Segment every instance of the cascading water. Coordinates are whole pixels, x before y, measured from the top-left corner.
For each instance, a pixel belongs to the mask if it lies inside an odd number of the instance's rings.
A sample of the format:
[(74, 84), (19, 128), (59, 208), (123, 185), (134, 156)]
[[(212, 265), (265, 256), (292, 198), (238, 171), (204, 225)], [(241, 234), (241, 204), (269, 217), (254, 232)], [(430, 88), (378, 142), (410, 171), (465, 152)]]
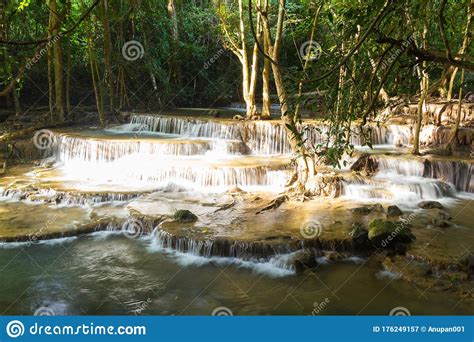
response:
[[(192, 118), (137, 114), (133, 114), (129, 124), (109, 129), (107, 134), (60, 134), (55, 150), (55, 157), (65, 175), (100, 183), (124, 185), (133, 183), (148, 184), (152, 188), (160, 188), (175, 184), (182, 188), (210, 192), (222, 192), (233, 187), (239, 187), (245, 190), (259, 190), (282, 191), (289, 175), (286, 169), (291, 148), (283, 125), (277, 122), (263, 121), (256, 122), (220, 120), (207, 120)], [(394, 158), (378, 156), (379, 171), (372, 179), (346, 180), (344, 184), (344, 195), (359, 199), (383, 199), (392, 200), (406, 197), (413, 200), (440, 198), (453, 195), (455, 191), (472, 191), (471, 180), (472, 167), (470, 163), (439, 161), (424, 162), (417, 159)], [(375, 125), (366, 129), (365, 136), (370, 137), (372, 144), (382, 146), (409, 145), (412, 134), (410, 126), (386, 125)], [(305, 123), (304, 135), (308, 144), (314, 145), (325, 142), (329, 128), (326, 124), (310, 123)], [(350, 141), (358, 146), (364, 143), (363, 135), (357, 133), (360, 129), (356, 126)]]
[(357, 178), (344, 182), (344, 195), (353, 199), (380, 200), (389, 200), (404, 204), (417, 202), (421, 200), (434, 200), (456, 196), (456, 191), (471, 191), (470, 187), (472, 171), (472, 163), (434, 160), (406, 159), (398, 157), (380, 156), (375, 156), (378, 166), (378, 172), (371, 178)]
[[(288, 176), (287, 167), (288, 157), (268, 158), (273, 152), (283, 150), (285, 140), (277, 137), (285, 137), (282, 132), (268, 130), (268, 138), (265, 142), (247, 145), (240, 138), (244, 132), (233, 126), (210, 122), (148, 116), (133, 116), (131, 124), (108, 130), (107, 133), (87, 132), (80, 135), (68, 134), (61, 134), (57, 136), (54, 152), (58, 167), (65, 179), (79, 179), (90, 184), (104, 184), (122, 186), (140, 185), (142, 188), (148, 184), (151, 189), (163, 188), (173, 184), (186, 189), (198, 190), (204, 192), (223, 192), (230, 188), (237, 187), (248, 190), (281, 191)], [(267, 127), (255, 124), (258, 129), (249, 131), (256, 138)], [(269, 153), (255, 153), (254, 148)]]

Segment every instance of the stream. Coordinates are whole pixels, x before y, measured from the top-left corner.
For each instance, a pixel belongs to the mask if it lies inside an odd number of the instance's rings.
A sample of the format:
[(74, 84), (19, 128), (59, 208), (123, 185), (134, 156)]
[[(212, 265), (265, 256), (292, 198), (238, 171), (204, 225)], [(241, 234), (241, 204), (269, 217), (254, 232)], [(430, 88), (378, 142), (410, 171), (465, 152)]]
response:
[[(262, 206), (283, 191), (292, 172), (290, 146), (283, 127), (275, 121), (237, 122), (231, 120), (144, 114), (132, 114), (128, 124), (107, 128), (66, 129), (50, 132), (50, 146), (42, 151), (44, 159), (40, 165), (21, 165), (11, 168), (0, 181), (0, 306), (3, 315), (53, 314), (62, 315), (209, 315), (217, 308), (226, 308), (236, 315), (386, 315), (394, 308), (407, 308), (412, 315), (463, 315), (472, 313), (472, 292), (461, 296), (456, 290), (420, 285), (419, 277), (414, 280), (383, 266), (383, 258), (351, 249), (350, 232), (354, 223), (368, 224), (374, 218), (384, 218), (388, 206), (395, 205), (409, 218), (416, 240), (407, 252), (418, 258), (440, 265), (457, 274), (449, 265), (458, 262), (474, 251), (474, 227), (472, 220), (474, 183), (472, 160), (438, 156), (414, 157), (407, 153), (412, 133), (407, 125), (374, 126), (371, 133), (374, 149), (362, 148), (359, 133), (352, 138), (357, 150), (342, 170), (326, 169), (343, 177), (337, 198), (316, 198), (307, 202), (289, 201), (275, 209), (256, 214)], [(301, 229), (314, 221), (320, 235), (311, 247), (316, 250), (315, 267), (301, 271), (294, 264), (294, 255), (309, 243)], [(355, 174), (349, 168), (365, 152), (377, 161), (378, 168), (373, 176)], [(420, 207), (421, 201), (437, 201), (449, 217), (449, 226), (440, 227), (432, 211)], [(185, 208), (198, 216), (197, 222), (176, 223), (168, 222), (175, 212)], [(323, 123), (308, 123), (319, 130), (308, 129), (306, 138), (313, 144), (321, 142), (325, 131)], [(384, 209), (366, 215), (353, 214), (355, 208), (376, 205)], [(137, 225), (131, 233), (123, 228), (128, 224)]]

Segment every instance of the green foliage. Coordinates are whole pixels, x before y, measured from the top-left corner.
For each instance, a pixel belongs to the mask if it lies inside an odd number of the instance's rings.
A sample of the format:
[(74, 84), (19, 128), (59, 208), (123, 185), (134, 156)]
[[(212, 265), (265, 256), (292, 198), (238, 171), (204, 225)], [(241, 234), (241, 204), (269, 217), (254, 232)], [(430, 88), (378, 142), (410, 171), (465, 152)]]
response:
[[(352, 152), (354, 146), (350, 139), (351, 132), (360, 131), (361, 122), (369, 120), (378, 108), (386, 105), (377, 96), (377, 91), (381, 86), (391, 96), (399, 95), (416, 96), (419, 91), (419, 80), (415, 69), (421, 65), (419, 60), (398, 47), (379, 41), (384, 37), (402, 41), (411, 41), (416, 47), (421, 47), (421, 33), (426, 29), (427, 48), (445, 55), (445, 47), (440, 34), (438, 13), (441, 0), (411, 0), (391, 1), (390, 12), (378, 22), (362, 44), (355, 50), (356, 45), (384, 5), (386, 0), (361, 1), (339, 0), (287, 0), (285, 26), (281, 50), (280, 64), (289, 97), (290, 113), (299, 105), (326, 123), (326, 142), (312, 147), (308, 153), (325, 163), (340, 167), (341, 156)], [(175, 1), (179, 37), (176, 42), (172, 34), (174, 22), (167, 11), (166, 0), (135, 1), (109, 1), (107, 18), (96, 7), (86, 19), (61, 40), (64, 58), (71, 58), (70, 71), (74, 92), (72, 99), (73, 104), (93, 104), (95, 100), (90, 91), (91, 87), (88, 47), (92, 46), (97, 57), (101, 75), (104, 79), (104, 21), (108, 20), (112, 37), (112, 70), (115, 88), (126, 88), (126, 101), (122, 104), (123, 108), (160, 108), (174, 106), (219, 106), (242, 100), (240, 63), (231, 51), (218, 15), (216, 1)], [(49, 11), (45, 1), (18, 0), (6, 3), (5, 12), (8, 39), (18, 41), (33, 41), (47, 36)], [(464, 37), (469, 0), (449, 0), (444, 13), (446, 32), (453, 54), (460, 50)], [(46, 55), (28, 71), (27, 78), (21, 84), (22, 101), (47, 104), (47, 97), (43, 96), (48, 87)], [(0, 52), (3, 64), (0, 72), (1, 84), (7, 84), (31, 55), (35, 45), (5, 45)], [(62, 32), (78, 23), (87, 8), (92, 5), (93, 0), (58, 2), (58, 11), (64, 19), (61, 28)], [(222, 1), (221, 14), (231, 37), (238, 41), (239, 10), (237, 0)], [(322, 3), (323, 7), (317, 20), (314, 39), (322, 49), (322, 54), (309, 63), (303, 72), (304, 59), (299, 48), (310, 40), (315, 14)], [(132, 39), (140, 42), (144, 50), (143, 57), (132, 62), (123, 58), (121, 51), (124, 44)], [(447, 71), (447, 66), (440, 63), (429, 63), (428, 72), (431, 84), (436, 84)], [(270, 0), (267, 16), (270, 27), (274, 30), (278, 9), (278, 0)], [(304, 142), (305, 133), (299, 124), (301, 117), (296, 117), (290, 131)], [(250, 18), (245, 14), (246, 45), (253, 48), (254, 38), (249, 29)], [(464, 87), (466, 92), (474, 88), (473, 73), (466, 73)], [(369, 130), (362, 130), (367, 145), (371, 146)], [(303, 96), (298, 96), (299, 80), (303, 80), (302, 87)], [(252, 19), (255, 27), (258, 10), (254, 8)], [(472, 43), (467, 54), (472, 59), (474, 52)], [(349, 58), (338, 68), (338, 63), (350, 53)], [(179, 65), (179, 75), (174, 75), (174, 65)], [(455, 90), (460, 87), (459, 76), (455, 82)], [(397, 57), (392, 67), (389, 62), (392, 56)], [(244, 0), (244, 11), (247, 15), (248, 2)], [(435, 86), (431, 95), (439, 95)], [(264, 59), (260, 55), (260, 69)], [(262, 97), (259, 90), (256, 98)]]

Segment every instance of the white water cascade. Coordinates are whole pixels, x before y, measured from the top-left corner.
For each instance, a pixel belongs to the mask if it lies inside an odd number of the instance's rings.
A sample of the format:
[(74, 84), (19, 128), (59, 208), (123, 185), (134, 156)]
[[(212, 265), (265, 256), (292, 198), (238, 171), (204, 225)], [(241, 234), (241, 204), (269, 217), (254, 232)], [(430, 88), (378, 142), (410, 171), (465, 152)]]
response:
[[(144, 114), (133, 114), (129, 123), (100, 132), (63, 133), (58, 135), (54, 153), (58, 168), (65, 178), (80, 179), (85, 182), (96, 183), (128, 188), (138, 185), (147, 187), (151, 190), (172, 186), (203, 192), (223, 192), (235, 187), (248, 191), (264, 191), (279, 192), (284, 190), (284, 186), (290, 174), (289, 161), (291, 150), (284, 127), (279, 122), (269, 121), (246, 122), (226, 120), (208, 120), (184, 117), (173, 117)], [(418, 201), (424, 199), (436, 199), (456, 196), (456, 191), (473, 191), (472, 180), (472, 164), (452, 161), (425, 161), (415, 158), (392, 157), (384, 155), (374, 155), (378, 163), (378, 173), (373, 177), (346, 177), (343, 186), (343, 196), (357, 200)], [(389, 146), (410, 144), (411, 132), (408, 126), (372, 126), (367, 132), (374, 145)], [(305, 130), (308, 143), (316, 144), (324, 141), (328, 129), (327, 125), (308, 122)], [(353, 134), (352, 140), (354, 144), (362, 144), (361, 135)]]

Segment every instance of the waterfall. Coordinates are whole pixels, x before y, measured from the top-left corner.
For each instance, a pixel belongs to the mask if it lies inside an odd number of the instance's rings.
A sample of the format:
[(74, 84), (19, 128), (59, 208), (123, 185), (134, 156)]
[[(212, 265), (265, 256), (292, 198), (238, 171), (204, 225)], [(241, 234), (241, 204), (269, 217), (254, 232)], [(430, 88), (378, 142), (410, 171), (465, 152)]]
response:
[[(290, 173), (288, 169), (288, 158), (278, 159), (292, 154), (285, 127), (278, 121), (249, 121), (211, 120), (183, 117), (173, 117), (144, 114), (133, 114), (129, 124), (109, 129), (105, 132), (85, 132), (81, 134), (58, 134), (54, 153), (58, 168), (66, 179), (79, 179), (94, 184), (106, 184), (112, 186), (132, 185), (151, 190), (175, 185), (179, 188), (208, 192), (221, 192), (237, 186), (247, 191), (260, 190), (276, 192), (282, 191)], [(348, 197), (394, 199), (408, 196), (412, 200), (453, 196), (453, 189), (460, 191), (472, 191), (472, 164), (459, 162), (400, 158), (385, 156), (374, 156), (378, 161), (379, 170), (373, 179), (361, 181), (348, 180), (344, 182), (344, 194)], [(352, 128), (351, 143), (358, 146), (364, 143), (364, 136), (369, 137), (374, 145), (408, 145), (412, 137), (410, 126), (388, 125), (373, 125), (364, 128), (363, 136), (358, 126)], [(304, 138), (307, 144), (314, 146), (325, 142), (330, 128), (326, 123), (316, 122), (303, 123)], [(453, 184), (447, 187), (442, 183)]]
[(472, 163), (460, 161), (448, 161), (432, 159), (423, 159), (415, 158), (409, 159), (379, 155), (374, 157), (378, 162), (378, 172), (371, 178), (356, 177), (345, 181), (343, 185), (343, 192), (346, 197), (354, 199), (379, 199), (392, 200), (400, 202), (414, 202), (422, 200), (431, 200), (455, 196), (457, 191), (472, 191), (471, 183), (473, 170)]
[(207, 153), (218, 152), (225, 154), (245, 154), (245, 145), (239, 141), (209, 140), (158, 139), (154, 140), (148, 139), (144, 140), (140, 140), (136, 137), (125, 140), (115, 140), (105, 137), (100, 139), (70, 136), (62, 134), (57, 137), (56, 154), (58, 160), (64, 162), (78, 160), (91, 162), (96, 161), (110, 162), (131, 155), (146, 155), (150, 158), (158, 158), (163, 155), (168, 156), (182, 156), (203, 155)]
[(473, 164), (468, 162), (458, 161), (450, 161), (431, 159), (406, 159), (384, 156), (378, 156), (377, 159), (380, 171), (378, 175), (392, 175), (396, 177), (400, 175), (406, 176), (421, 177), (435, 179), (452, 184), (456, 190), (461, 191), (472, 192), (471, 183), (472, 175), (474, 171)]

